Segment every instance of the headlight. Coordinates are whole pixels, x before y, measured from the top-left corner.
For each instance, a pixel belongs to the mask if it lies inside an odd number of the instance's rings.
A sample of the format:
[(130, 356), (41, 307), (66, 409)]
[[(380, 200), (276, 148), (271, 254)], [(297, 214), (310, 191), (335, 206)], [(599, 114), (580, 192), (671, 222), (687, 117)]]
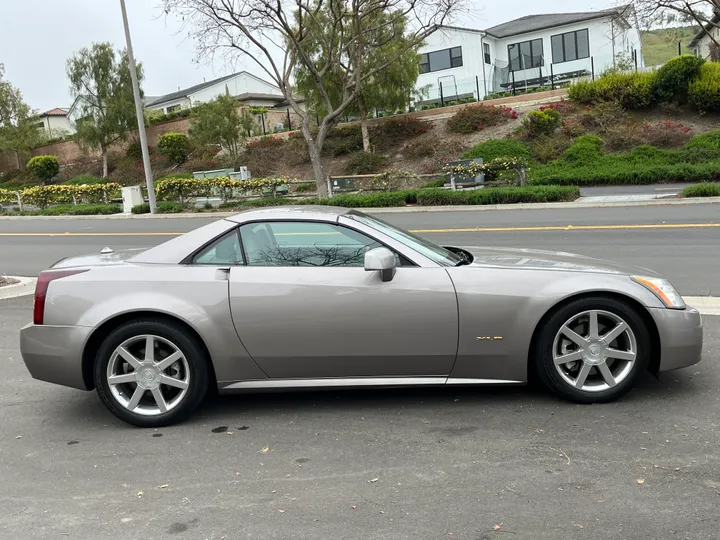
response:
[(652, 292), (664, 303), (666, 307), (674, 309), (685, 309), (686, 306), (680, 294), (675, 289), (670, 282), (665, 279), (641, 276), (631, 276), (631, 279), (647, 288)]

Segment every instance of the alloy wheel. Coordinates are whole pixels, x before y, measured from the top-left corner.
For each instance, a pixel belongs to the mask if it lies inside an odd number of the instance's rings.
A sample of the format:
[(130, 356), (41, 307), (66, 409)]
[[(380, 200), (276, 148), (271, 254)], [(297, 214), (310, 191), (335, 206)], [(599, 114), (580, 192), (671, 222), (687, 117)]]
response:
[(638, 357), (637, 340), (629, 324), (617, 314), (603, 310), (587, 310), (574, 315), (563, 324), (554, 339), (552, 353), (555, 368), (564, 382), (576, 389), (588, 392), (600, 392), (615, 387), (629, 376)]

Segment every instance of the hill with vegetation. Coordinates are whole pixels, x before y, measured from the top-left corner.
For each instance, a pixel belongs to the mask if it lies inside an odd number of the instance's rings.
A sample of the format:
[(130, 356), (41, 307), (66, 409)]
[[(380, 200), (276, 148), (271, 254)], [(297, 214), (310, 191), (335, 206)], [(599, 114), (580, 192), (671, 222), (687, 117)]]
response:
[(683, 54), (692, 54), (692, 52), (687, 46), (699, 29), (697, 26), (686, 26), (674, 28), (660, 29), (641, 32), (644, 59), (647, 66), (654, 66), (663, 64), (672, 58), (678, 55), (678, 41), (682, 46), (682, 50)]

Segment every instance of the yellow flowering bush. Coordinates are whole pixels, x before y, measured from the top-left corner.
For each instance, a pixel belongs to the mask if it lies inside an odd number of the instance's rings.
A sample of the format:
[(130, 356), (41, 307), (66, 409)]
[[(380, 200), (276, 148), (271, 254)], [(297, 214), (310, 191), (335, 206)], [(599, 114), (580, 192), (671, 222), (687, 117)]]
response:
[(16, 196), (15, 192), (8, 190), (0, 188), (0, 203), (5, 202), (11, 202), (16, 200)]

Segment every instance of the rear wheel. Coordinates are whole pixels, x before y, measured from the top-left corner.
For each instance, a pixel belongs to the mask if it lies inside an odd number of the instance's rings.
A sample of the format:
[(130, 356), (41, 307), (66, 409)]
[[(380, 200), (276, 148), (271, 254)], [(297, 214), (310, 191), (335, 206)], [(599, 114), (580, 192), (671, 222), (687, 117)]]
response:
[(159, 427), (179, 422), (187, 418), (205, 396), (208, 385), (208, 372), (206, 355), (202, 347), (179, 326), (165, 321), (149, 319), (145, 319), (126, 323), (115, 330), (103, 341), (96, 358), (94, 376), (99, 396), (111, 412), (124, 421), (140, 427)]
[(650, 335), (645, 323), (635, 310), (625, 302), (606, 297), (591, 297), (574, 301), (557, 310), (541, 328), (535, 356), (537, 372), (544, 384), (557, 395), (576, 402), (589, 403), (607, 402), (619, 398), (630, 390), (639, 376), (647, 367), (651, 351)]

